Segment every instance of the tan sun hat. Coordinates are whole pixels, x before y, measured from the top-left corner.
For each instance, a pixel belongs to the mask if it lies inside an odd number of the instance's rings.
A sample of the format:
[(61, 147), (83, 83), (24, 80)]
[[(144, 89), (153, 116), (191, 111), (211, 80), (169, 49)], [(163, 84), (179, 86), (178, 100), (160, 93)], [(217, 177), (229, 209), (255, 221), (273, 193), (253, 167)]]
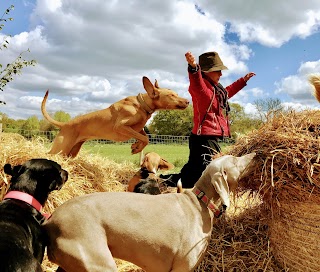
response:
[(216, 52), (208, 52), (201, 54), (199, 57), (199, 64), (201, 68), (202, 71), (207, 73), (210, 72), (215, 71), (226, 70), (228, 69), (223, 63), (220, 58), (218, 53)]

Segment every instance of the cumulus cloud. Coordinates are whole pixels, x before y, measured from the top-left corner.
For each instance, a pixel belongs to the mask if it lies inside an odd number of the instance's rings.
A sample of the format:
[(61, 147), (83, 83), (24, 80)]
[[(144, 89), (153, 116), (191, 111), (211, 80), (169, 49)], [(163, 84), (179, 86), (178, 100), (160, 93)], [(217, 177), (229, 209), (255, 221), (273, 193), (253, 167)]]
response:
[(320, 21), (320, 2), (316, 0), (312, 0), (303, 2), (299, 0), (293, 0), (289, 2), (285, 1), (249, 1), (245, 0), (233, 1), (213, 1), (198, 0), (203, 9), (207, 9), (220, 21), (225, 21), (231, 23), (230, 31), (236, 33), (242, 42), (257, 42), (263, 45), (279, 47), (291, 39), (295, 37), (305, 38), (315, 32), (319, 31)]
[(309, 75), (314, 73), (320, 71), (320, 60), (317, 61), (302, 63), (297, 72), (297, 74), (288, 76), (284, 78), (279, 82), (276, 83), (277, 88), (275, 93), (285, 93), (289, 95), (295, 102), (303, 102), (310, 105), (315, 104), (316, 102), (312, 94), (313, 92), (313, 88), (310, 84), (308, 80)]
[[(40, 104), (46, 89), (51, 90), (47, 108), (67, 111), (73, 116), (106, 106), (126, 96), (143, 92), (142, 77), (147, 75), (153, 83), (156, 78), (161, 87), (171, 88), (184, 97), (190, 98), (187, 90), (188, 86), (187, 67), (184, 55), (186, 51), (192, 51), (196, 57), (208, 49), (218, 51), (229, 70), (224, 72), (223, 83), (228, 84), (249, 71), (248, 64), (254, 54), (250, 43), (257, 43), (271, 47), (279, 47), (294, 37), (305, 38), (319, 30), (320, 18), (320, 2), (316, 0), (304, 1), (292, 0), (289, 4), (285, 1), (209, 1), (173, 0), (128, 1), (74, 0), (38, 0), (33, 8), (28, 27), (25, 31), (11, 37), (9, 49), (0, 52), (1, 63), (8, 63), (21, 52), (30, 48), (31, 52), (24, 55), (26, 58), (37, 59), (38, 65), (23, 70), (23, 74), (10, 83), (0, 97), (7, 102), (7, 106), (0, 110), (15, 118), (26, 118), (34, 113), (41, 118)], [(307, 84), (302, 80), (307, 71), (319, 68), (318, 64), (305, 62), (297, 72), (277, 83), (277, 93), (287, 93), (293, 98), (298, 99), (307, 93)], [(258, 87), (251, 88), (247, 87), (245, 91), (241, 91), (234, 99), (245, 105), (257, 96), (269, 93)], [(226, 35), (234, 35), (238, 38), (231, 42), (226, 39)]]

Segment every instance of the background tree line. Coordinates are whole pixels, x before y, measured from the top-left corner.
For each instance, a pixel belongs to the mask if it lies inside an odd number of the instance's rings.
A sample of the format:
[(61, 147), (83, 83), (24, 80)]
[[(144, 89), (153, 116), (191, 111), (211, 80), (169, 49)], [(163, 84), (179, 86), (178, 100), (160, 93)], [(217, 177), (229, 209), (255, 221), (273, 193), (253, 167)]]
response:
[[(254, 116), (246, 114), (243, 107), (236, 103), (230, 103), (230, 108), (229, 119), (231, 126), (231, 131), (234, 137), (238, 134), (245, 134), (248, 132), (258, 128), (266, 119), (270, 115), (274, 115), (283, 111), (280, 99), (260, 99), (255, 101), (254, 105), (258, 113)], [(147, 133), (159, 135), (189, 136), (193, 126), (193, 110), (191, 104), (186, 110), (163, 110), (155, 113), (150, 123), (149, 122), (145, 128)], [(39, 130), (42, 134), (45, 132), (49, 135), (54, 131), (59, 130), (44, 119), (40, 119), (35, 116), (31, 116), (25, 120), (16, 120), (9, 118), (6, 114), (2, 114), (3, 118), (3, 127), (4, 131), (10, 131), (19, 133), (23, 135), (27, 131), (34, 131), (35, 136)], [(53, 114), (53, 118), (58, 121), (65, 122), (71, 119), (71, 115), (63, 111), (58, 111)], [(30, 137), (29, 132), (28, 135)]]

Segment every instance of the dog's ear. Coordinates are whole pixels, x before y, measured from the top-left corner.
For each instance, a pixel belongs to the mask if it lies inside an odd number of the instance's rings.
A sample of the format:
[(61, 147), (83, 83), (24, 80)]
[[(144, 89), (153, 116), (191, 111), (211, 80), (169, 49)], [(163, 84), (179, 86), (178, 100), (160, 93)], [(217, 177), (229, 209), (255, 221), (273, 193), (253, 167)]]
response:
[(4, 172), (9, 175), (11, 176), (11, 178), (10, 183), (13, 184), (17, 181), (19, 176), (25, 171), (25, 167), (23, 165), (19, 165), (12, 167), (11, 164), (5, 164), (4, 167)]
[(174, 165), (165, 160), (161, 158), (160, 160), (159, 167), (157, 167), (161, 170), (170, 170), (174, 168)]
[(155, 84), (154, 87), (158, 89), (159, 89), (158, 82), (159, 81), (155, 80)]
[(11, 177), (16, 177), (20, 175), (25, 171), (25, 167), (22, 165), (17, 165), (13, 167), (12, 168), (11, 164), (6, 164), (4, 167), (4, 172), (7, 174), (13, 176)]
[(229, 188), (227, 180), (227, 176), (225, 172), (223, 171), (219, 172), (217, 172), (213, 175), (212, 179), (212, 183), (216, 191), (219, 195), (221, 199), (222, 203), (228, 207), (230, 206), (229, 192)]
[(11, 164), (5, 164), (4, 167), (4, 172), (7, 174), (12, 176), (13, 170)]
[(144, 76), (143, 79), (143, 83), (144, 89), (145, 89), (147, 93), (150, 98), (154, 99), (158, 98), (159, 94), (158, 88), (155, 87), (148, 78)]

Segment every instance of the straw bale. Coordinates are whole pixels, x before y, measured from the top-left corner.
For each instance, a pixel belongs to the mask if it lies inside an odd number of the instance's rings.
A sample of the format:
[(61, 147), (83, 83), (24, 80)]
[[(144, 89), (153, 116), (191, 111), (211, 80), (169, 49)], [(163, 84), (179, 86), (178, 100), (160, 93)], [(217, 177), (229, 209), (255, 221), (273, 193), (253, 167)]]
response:
[[(197, 269), (196, 272), (219, 271), (283, 271), (276, 263), (269, 244), (268, 227), (265, 214), (262, 210), (260, 197), (254, 198), (249, 193), (239, 197), (235, 196), (233, 200), (233, 206), (226, 215), (216, 221), (214, 226), (212, 236), (206, 256)], [(2, 190), (0, 195), (2, 199), (8, 186), (7, 181), (2, 169), (5, 163), (18, 164), (32, 158), (47, 158), (56, 161), (69, 172), (69, 179), (62, 189), (51, 194), (44, 210), (50, 213), (58, 206), (72, 197), (97, 191), (122, 191), (126, 189), (127, 183), (139, 167), (127, 162), (119, 164), (105, 158), (88, 154), (82, 151), (75, 159), (66, 159), (58, 155), (47, 154), (48, 149), (43, 141), (39, 139), (28, 141), (19, 135), (2, 133), (0, 137), (0, 171), (1, 177), (0, 186)], [(128, 262), (116, 260), (120, 272), (142, 272), (140, 268)], [(55, 271), (58, 266), (48, 261), (46, 254), (43, 263), (44, 271), (51, 272)], [(175, 188), (161, 188), (163, 192), (176, 192)]]
[(311, 111), (295, 112), (293, 111), (286, 114), (280, 114), (269, 120), (257, 130), (239, 139), (229, 152), (230, 154), (238, 156), (251, 152), (257, 152), (253, 174), (240, 182), (239, 191), (246, 190), (259, 191), (263, 197), (266, 204), (273, 204), (281, 200), (283, 202), (290, 200), (302, 201), (311, 200), (319, 204), (320, 202), (320, 155), (319, 151), (320, 143), (320, 111)]
[[(21, 164), (30, 159), (35, 158), (45, 158), (53, 160), (60, 164), (70, 174), (67, 183), (63, 186), (61, 190), (52, 192), (49, 197), (47, 203), (44, 208), (44, 212), (48, 213), (52, 213), (56, 207), (60, 205), (67, 200), (77, 196), (94, 192), (107, 191), (125, 191), (128, 180), (132, 177), (137, 170), (135, 165), (129, 162), (124, 162), (120, 164), (106, 158), (92, 155), (82, 152), (75, 159), (68, 159), (58, 155), (53, 155), (47, 154), (48, 151), (42, 138), (40, 138), (29, 141), (19, 134), (9, 133), (0, 133), (0, 173), (1, 177), (0, 184), (0, 198), (2, 200), (9, 187), (7, 177), (3, 171), (4, 164), (9, 163), (13, 165)], [(57, 270), (57, 266), (49, 261), (46, 255), (42, 264), (44, 270), (49, 272)], [(137, 271), (140, 270), (133, 270), (137, 267), (127, 262), (118, 261), (119, 267), (123, 267), (122, 272)]]
[(319, 244), (320, 230), (320, 212), (319, 205), (315, 204), (312, 202), (288, 202), (281, 205), (282, 216), (278, 216), (269, 222), (270, 228), (270, 238), (274, 248), (275, 255), (283, 267), (288, 267), (292, 271), (319, 271), (320, 266), (319, 262), (320, 242)]
[(259, 205), (254, 205), (252, 207), (235, 214), (228, 212), (229, 215), (223, 217), (213, 226), (213, 230), (205, 259), (200, 264), (195, 272), (214, 271), (250, 271), (254, 272), (259, 271), (284, 271), (277, 263), (273, 257), (268, 236), (268, 227), (266, 219), (261, 216), (263, 207)]
[(308, 110), (301, 112), (289, 112), (285, 114), (278, 114), (268, 120), (263, 126), (242, 138), (229, 150), (230, 154), (239, 156), (252, 151), (257, 153), (254, 163), (254, 173), (241, 181), (238, 189), (240, 193), (247, 191), (257, 192), (261, 197), (264, 208), (263, 212), (269, 226), (269, 235), (274, 254), (277, 260), (285, 269), (289, 268), (292, 271), (320, 271), (320, 246), (318, 242), (320, 238), (320, 161), (320, 154), (319, 150), (320, 144), (320, 111)]

